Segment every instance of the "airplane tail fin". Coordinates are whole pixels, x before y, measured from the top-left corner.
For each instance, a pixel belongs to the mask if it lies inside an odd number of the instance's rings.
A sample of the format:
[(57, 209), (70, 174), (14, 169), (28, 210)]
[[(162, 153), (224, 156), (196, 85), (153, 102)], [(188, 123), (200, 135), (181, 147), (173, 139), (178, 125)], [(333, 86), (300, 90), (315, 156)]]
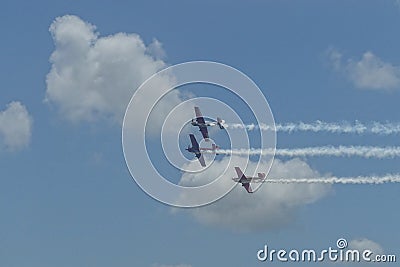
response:
[(217, 117), (217, 125), (218, 125), (220, 129), (224, 129), (224, 128), (223, 124), (226, 122), (219, 117)]
[(217, 151), (220, 147), (215, 144), (212, 144), (212, 150), (216, 155), (220, 155), (219, 154)]
[(265, 173), (258, 173), (258, 177), (262, 179), (265, 179), (266, 175)]

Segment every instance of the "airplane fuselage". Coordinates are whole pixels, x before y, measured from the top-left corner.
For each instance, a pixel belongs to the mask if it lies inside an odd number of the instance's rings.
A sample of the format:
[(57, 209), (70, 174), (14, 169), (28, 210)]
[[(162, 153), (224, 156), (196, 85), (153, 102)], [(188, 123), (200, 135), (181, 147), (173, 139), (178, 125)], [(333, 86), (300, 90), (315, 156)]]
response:
[(198, 150), (193, 148), (193, 147), (189, 147), (188, 146), (187, 151), (191, 153), (199, 154), (201, 152)]
[(251, 181), (251, 179), (246, 179), (248, 178), (244, 179), (242, 178), (238, 178), (234, 177), (236, 178), (232, 178), (233, 181), (243, 183), (250, 183)]
[(190, 123), (194, 126), (201, 127), (206, 127), (211, 126), (211, 123), (199, 123), (195, 121), (193, 121)]

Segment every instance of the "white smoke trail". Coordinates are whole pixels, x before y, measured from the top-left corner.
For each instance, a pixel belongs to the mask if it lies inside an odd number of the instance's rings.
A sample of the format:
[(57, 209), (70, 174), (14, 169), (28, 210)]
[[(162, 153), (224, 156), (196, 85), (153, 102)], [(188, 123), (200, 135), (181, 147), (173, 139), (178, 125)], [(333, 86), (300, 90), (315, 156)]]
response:
[[(323, 146), (321, 147), (290, 148), (281, 148), (275, 150), (275, 155), (283, 157), (306, 157), (325, 156), (348, 157), (356, 156), (366, 158), (380, 158), (378, 159), (400, 157), (400, 147), (387, 147), (365, 146)], [(226, 149), (218, 149), (217, 152), (218, 154), (229, 155), (239, 155), (243, 156), (252, 155), (273, 155), (273, 149), (234, 149), (230, 150)], [(213, 153), (212, 151), (208, 151), (205, 153)]]
[(400, 134), (400, 123), (395, 123), (389, 122), (383, 123), (377, 122), (373, 122), (366, 124), (356, 121), (353, 123), (344, 121), (342, 122), (325, 122), (317, 120), (317, 121), (310, 123), (299, 122), (295, 123), (289, 122), (291, 123), (276, 124), (274, 128), (273, 125), (268, 125), (262, 123), (258, 125), (254, 124), (249, 124), (247, 125), (234, 123), (232, 124), (225, 123), (224, 126), (229, 129), (245, 129), (249, 131), (255, 130), (259, 129), (265, 131), (273, 131), (291, 133), (304, 131), (313, 132), (343, 133), (352, 134), (376, 134), (383, 135)]
[(383, 176), (368, 176), (346, 177), (334, 177), (336, 176), (331, 177), (309, 178), (297, 178), (299, 179), (294, 178), (274, 179), (267, 179), (262, 182), (269, 183), (313, 183), (336, 184), (373, 184), (396, 183), (400, 183), (400, 174), (388, 174)]

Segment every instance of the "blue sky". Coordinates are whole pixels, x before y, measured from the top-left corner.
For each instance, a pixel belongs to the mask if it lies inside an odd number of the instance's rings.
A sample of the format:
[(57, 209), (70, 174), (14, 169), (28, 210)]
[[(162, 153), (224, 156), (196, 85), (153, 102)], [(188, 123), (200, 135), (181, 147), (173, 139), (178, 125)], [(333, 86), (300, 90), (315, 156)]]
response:
[[(339, 237), (375, 245), (386, 253), (400, 255), (397, 205), (400, 201), (398, 184), (373, 185), (291, 186), (266, 188), (250, 197), (237, 188), (226, 198), (205, 208), (176, 210), (149, 197), (134, 182), (126, 166), (121, 144), (121, 118), (133, 90), (152, 74), (167, 66), (193, 60), (210, 60), (230, 65), (244, 72), (258, 84), (267, 99), (277, 123), (320, 120), (334, 122), (359, 120), (363, 122), (380, 121), (398, 122), (398, 105), (400, 94), (400, 65), (398, 28), (400, 21), (400, 8), (396, 1), (255, 1), (227, 2), (140, 1), (130, 2), (82, 1), (78, 2), (58, 1), (3, 1), (0, 11), (1, 41), (0, 143), (0, 266), (247, 266), (270, 264), (257, 262), (256, 252), (266, 244), (276, 248), (308, 248), (323, 249), (334, 245)], [(398, 159), (376, 159), (319, 157), (294, 159), (278, 158), (273, 174), (305, 175), (328, 174), (347, 176), (399, 173)], [(277, 133), (277, 147), (285, 148), (330, 145), (357, 145), (398, 146), (398, 135), (301, 133)], [(226, 93), (215, 93), (211, 87), (189, 86), (170, 95), (167, 105), (176, 104), (190, 93), (201, 96), (208, 95), (235, 103)], [(172, 180), (191, 178), (171, 170)], [(97, 44), (85, 51), (85, 37)], [(160, 157), (161, 167), (167, 167)]]

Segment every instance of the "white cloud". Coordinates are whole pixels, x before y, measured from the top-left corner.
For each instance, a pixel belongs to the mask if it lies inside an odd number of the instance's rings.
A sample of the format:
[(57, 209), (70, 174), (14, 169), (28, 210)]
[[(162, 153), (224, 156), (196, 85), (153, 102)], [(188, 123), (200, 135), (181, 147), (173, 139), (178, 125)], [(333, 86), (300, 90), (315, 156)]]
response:
[(157, 59), (163, 60), (166, 56), (166, 54), (163, 48), (162, 47), (162, 43), (157, 40), (158, 39), (153, 39), (153, 41), (147, 48), (147, 52), (155, 57)]
[(328, 49), (328, 55), (333, 68), (336, 70), (340, 70), (342, 63), (342, 54), (338, 51), (332, 48)]
[(32, 128), (33, 120), (24, 105), (19, 102), (10, 102), (4, 111), (0, 111), (0, 147), (3, 146), (7, 149), (13, 151), (19, 150), (24, 148), (28, 145), (30, 141)]
[[(295, 219), (296, 210), (300, 207), (314, 202), (327, 194), (330, 191), (331, 185), (315, 184), (271, 184), (265, 183), (254, 194), (249, 194), (239, 185), (232, 190), (228, 195), (214, 203), (206, 206), (188, 210), (196, 219), (205, 224), (245, 231), (255, 229), (270, 229), (280, 227), (290, 222)], [(224, 186), (228, 186), (233, 183), (232, 177), (237, 176), (232, 166), (242, 166), (245, 159), (241, 157), (232, 157), (231, 163), (227, 157), (220, 161), (216, 161), (205, 171), (199, 174), (194, 174), (186, 173), (182, 176), (180, 184), (185, 186), (203, 184), (210, 181), (213, 177), (217, 177), (227, 165), (229, 170), (223, 175)], [(305, 162), (299, 159), (293, 159), (285, 162), (275, 159), (268, 178), (284, 178), (291, 177), (295, 178), (308, 177), (319, 177), (318, 172), (314, 170)], [(255, 162), (250, 162), (245, 172), (246, 175), (251, 176), (255, 172), (256, 166)], [(198, 164), (196, 161), (192, 164)]]
[[(46, 80), (47, 84), (46, 101), (55, 105), (62, 115), (72, 121), (94, 121), (106, 118), (121, 122), (127, 105), (133, 93), (145, 80), (158, 71), (166, 67), (166, 63), (161, 58), (166, 57), (160, 42), (155, 39), (152, 44), (146, 46), (140, 36), (136, 34), (119, 33), (101, 38), (95, 26), (82, 20), (78, 16), (66, 15), (55, 19), (49, 29), (54, 41), (55, 49), (50, 58), (51, 68)], [(169, 110), (181, 101), (180, 92), (176, 90), (169, 94), (159, 107), (161, 111)], [(172, 77), (164, 76), (159, 79), (158, 83), (161, 87), (170, 86)], [(140, 117), (148, 114), (141, 114), (141, 107), (134, 107)], [(153, 94), (157, 94), (158, 89), (154, 88)]]
[(365, 250), (369, 250), (373, 252), (375, 254), (383, 254), (384, 252), (383, 248), (377, 243), (368, 239), (364, 238), (359, 238), (361, 239), (355, 239), (349, 242), (349, 244), (348, 248), (350, 249), (357, 250), (361, 252)]
[(342, 61), (343, 56), (340, 52), (334, 49), (329, 49), (328, 52), (329, 58), (333, 68), (338, 71), (343, 72), (346, 77), (353, 83), (355, 87), (362, 89), (379, 90), (392, 90), (400, 88), (400, 67), (393, 65), (390, 63), (385, 62), (371, 52), (365, 52), (360, 60), (349, 59), (345, 62)]

